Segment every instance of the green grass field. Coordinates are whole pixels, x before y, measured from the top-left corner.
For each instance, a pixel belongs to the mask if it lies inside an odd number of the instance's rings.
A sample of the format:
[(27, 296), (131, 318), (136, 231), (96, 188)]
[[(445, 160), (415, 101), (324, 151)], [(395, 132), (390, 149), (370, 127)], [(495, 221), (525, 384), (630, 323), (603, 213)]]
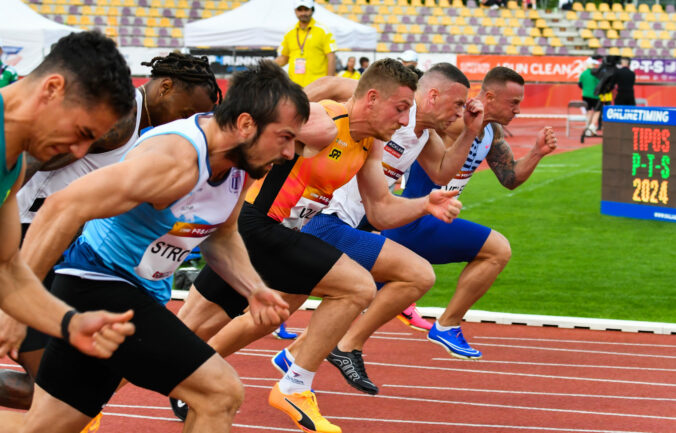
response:
[[(474, 309), (501, 312), (651, 321), (676, 323), (676, 223), (612, 217), (600, 214), (601, 178), (601, 145), (546, 157), (528, 181), (514, 191), (507, 190), (499, 184), (491, 170), (477, 172), (461, 197), (464, 207), (461, 217), (495, 228), (509, 239), (512, 247), (512, 259), (488, 293), (474, 305)], [(418, 306), (445, 306), (453, 291), (459, 274), (465, 264), (436, 266), (437, 284), (420, 302)], [(676, 200), (676, 191), (672, 191), (672, 200)]]

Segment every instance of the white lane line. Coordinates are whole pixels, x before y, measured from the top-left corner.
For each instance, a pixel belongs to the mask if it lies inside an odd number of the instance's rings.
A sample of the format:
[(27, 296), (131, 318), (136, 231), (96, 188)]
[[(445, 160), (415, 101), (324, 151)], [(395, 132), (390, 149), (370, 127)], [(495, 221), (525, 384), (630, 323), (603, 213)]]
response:
[[(676, 384), (648, 382), (609, 379), (603, 378), (591, 378), (535, 374), (523, 373), (494, 371), (484, 370), (426, 366), (373, 362), (369, 361), (366, 365), (375, 365), (388, 367), (417, 369), (443, 371), (448, 371), (481, 374), (490, 374), (510, 376), (534, 377), (541, 378), (566, 380), (587, 381), (609, 383), (618, 383), (636, 385), (658, 386), (667, 387), (676, 387)], [(234, 355), (249, 356), (267, 356), (261, 354), (236, 352)], [(482, 361), (473, 361), (472, 365), (480, 365)]]
[(165, 406), (151, 406), (137, 405), (115, 404), (108, 404), (104, 407), (126, 408), (137, 409), (160, 410), (171, 410), (171, 407), (169, 405)]
[(400, 388), (407, 388), (439, 390), (485, 393), (498, 393), (507, 394), (530, 395), (556, 396), (571, 397), (610, 399), (644, 400), (657, 401), (676, 402), (676, 398), (637, 397), (631, 396), (599, 395), (587, 394), (559, 393), (540, 392), (487, 389), (461, 388), (412, 385), (382, 384), (383, 387)]
[(605, 355), (624, 356), (667, 359), (676, 359), (676, 356), (647, 354), (633, 353), (629, 353), (606, 351), (575, 349), (570, 349), (546, 347), (509, 345), (489, 343), (476, 343), (475, 345), (483, 347), (486, 346), (518, 349), (539, 350), (557, 351), (564, 352), (577, 353)]
[(643, 347), (654, 347), (671, 348), (676, 350), (676, 345), (664, 345), (641, 343), (613, 342), (576, 340), (550, 339), (537, 338), (519, 337), (510, 337), (488, 336), (474, 336), (470, 339), (475, 340), (481, 339), (502, 340), (533, 341), (542, 342), (580, 343), (587, 344), (614, 345), (632, 346)]
[[(103, 415), (110, 416), (115, 416), (131, 418), (144, 419), (163, 421), (178, 422), (182, 422), (176, 418), (171, 418), (151, 416), (130, 414), (107, 412), (103, 412)], [(263, 430), (285, 431), (292, 432), (297, 432), (297, 429), (291, 429), (278, 427), (266, 426), (239, 424), (236, 423), (232, 426), (242, 428), (249, 428), (258, 430), (262, 429)]]
[[(672, 420), (676, 421), (676, 417), (669, 417), (650, 415), (588, 411), (565, 409), (524, 406), (507, 405), (486, 403), (446, 400), (423, 398), (417, 398), (405, 396), (375, 395), (376, 396), (359, 393), (351, 393), (332, 391), (327, 391), (321, 390), (318, 395), (328, 394), (355, 397), (355, 396), (379, 399), (396, 400), (401, 400), (409, 403), (413, 401), (418, 402), (474, 406), (522, 410), (551, 412), (581, 414), (586, 415), (631, 418), (639, 418), (663, 420)], [(258, 385), (245, 384), (245, 387), (270, 389), (268, 386)], [(328, 418), (332, 417), (324, 415)]]
[[(540, 362), (512, 361), (506, 361), (481, 359), (477, 361), (481, 364), (491, 364), (522, 365), (543, 366), (560, 367), (575, 368), (589, 368), (612, 369), (619, 369), (647, 371), (676, 372), (676, 369), (671, 369), (650, 367), (618, 366), (601, 365), (581, 364), (548, 363)], [(441, 361), (459, 363), (465, 362), (467, 361), (456, 358), (448, 357), (450, 358), (432, 358), (433, 361)]]
[(380, 419), (363, 418), (343, 417), (335, 417), (335, 416), (330, 419), (343, 420), (372, 421), (379, 422), (426, 424), (438, 426), (457, 426), (477, 428), (500, 428), (507, 429), (530, 430), (541, 432), (553, 431), (558, 432), (592, 433), (643, 433), (641, 432), (620, 430), (604, 430), (586, 429), (564, 428), (551, 427), (533, 426), (505, 425), (487, 424), (453, 423), (429, 421), (424, 421)]

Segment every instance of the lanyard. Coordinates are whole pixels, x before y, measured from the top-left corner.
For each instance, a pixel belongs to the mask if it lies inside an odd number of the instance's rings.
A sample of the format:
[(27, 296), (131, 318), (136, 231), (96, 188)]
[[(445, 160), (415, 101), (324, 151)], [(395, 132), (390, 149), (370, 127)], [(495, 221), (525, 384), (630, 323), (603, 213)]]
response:
[(304, 54), (304, 47), (307, 40), (308, 34), (310, 33), (311, 27), (308, 27), (302, 45), (299, 39), (299, 28), (296, 29), (296, 37), (299, 48), (300, 48), (301, 56)]

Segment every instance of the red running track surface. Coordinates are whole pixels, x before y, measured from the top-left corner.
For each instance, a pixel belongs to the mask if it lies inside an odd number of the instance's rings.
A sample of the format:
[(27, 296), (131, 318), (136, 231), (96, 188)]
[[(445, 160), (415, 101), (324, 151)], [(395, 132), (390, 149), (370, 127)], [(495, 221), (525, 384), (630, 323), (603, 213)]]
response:
[[(375, 334), (364, 347), (368, 374), (382, 389), (378, 396), (370, 396), (350, 388), (336, 369), (326, 362), (321, 366), (314, 383), (322, 413), (347, 433), (406, 432), (460, 433), (557, 432), (618, 432), (667, 433), (676, 431), (676, 336), (470, 323), (463, 324), (465, 337), (485, 355), (481, 361), (469, 361), (452, 359), (442, 348), (427, 341), (424, 333), (408, 328), (394, 319)], [(231, 431), (239, 433), (299, 431), (285, 415), (268, 406), (267, 393), (280, 375), (270, 364), (270, 357), (288, 343), (268, 336), (229, 358), (245, 385), (246, 397)], [(101, 433), (140, 433), (181, 432), (182, 424), (175, 420), (165, 397), (128, 385), (116, 395), (104, 410)], [(291, 329), (305, 327), (312, 312), (299, 311), (287, 323)]]

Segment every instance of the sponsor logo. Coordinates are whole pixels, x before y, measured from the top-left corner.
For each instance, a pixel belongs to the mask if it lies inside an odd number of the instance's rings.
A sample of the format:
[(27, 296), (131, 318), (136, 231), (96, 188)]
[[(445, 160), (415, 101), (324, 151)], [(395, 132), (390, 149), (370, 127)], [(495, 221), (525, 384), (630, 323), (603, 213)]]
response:
[(311, 419), (297, 406), (287, 398), (284, 400), (295, 409), (298, 413), (300, 417), (297, 421), (299, 424), (311, 431), (316, 431), (315, 425)]
[(328, 156), (330, 158), (335, 159), (333, 160), (338, 160), (342, 154), (342, 153), (339, 149), (333, 148)]
[(405, 150), (404, 147), (403, 147), (392, 141), (389, 141), (386, 145), (384, 149), (384, 150), (392, 155), (396, 158), (401, 158), (401, 157)]

